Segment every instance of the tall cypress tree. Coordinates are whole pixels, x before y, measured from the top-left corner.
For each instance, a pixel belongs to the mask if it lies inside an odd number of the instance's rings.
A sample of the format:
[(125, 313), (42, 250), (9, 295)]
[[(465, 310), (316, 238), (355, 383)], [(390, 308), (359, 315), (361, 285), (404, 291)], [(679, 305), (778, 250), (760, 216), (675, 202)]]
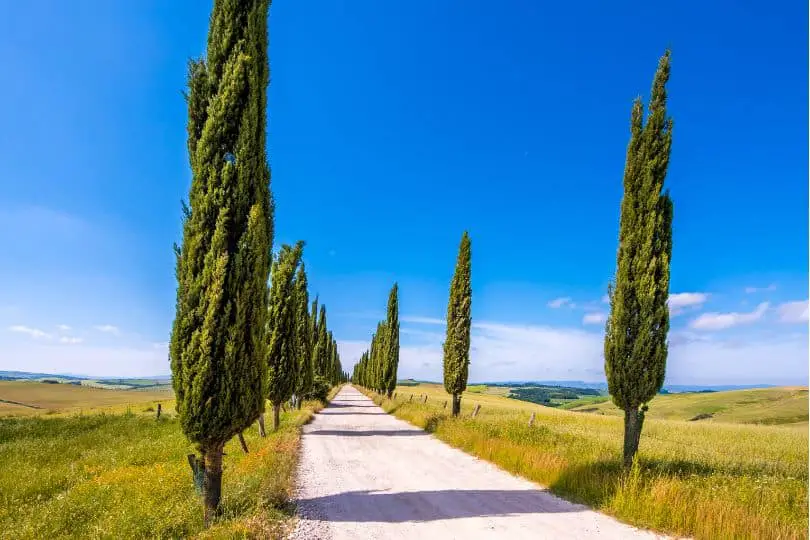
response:
[(326, 323), (327, 323), (326, 308), (324, 304), (321, 304), (318, 322), (318, 333), (317, 340), (318, 346), (317, 350), (318, 354), (316, 358), (315, 369), (316, 376), (326, 377), (326, 359), (329, 347)]
[(300, 409), (303, 397), (310, 391), (313, 381), (312, 350), (312, 336), (310, 316), (308, 312), (309, 302), (307, 287), (308, 285), (305, 267), (302, 261), (295, 278), (294, 287), (294, 296), (296, 309), (295, 318), (295, 353), (297, 368), (295, 392), (298, 408)]
[(604, 346), (605, 368), (610, 393), (615, 404), (625, 411), (623, 462), (629, 468), (637, 451), (647, 405), (662, 387), (665, 375), (669, 321), (667, 302), (669, 291), (673, 207), (668, 192), (662, 192), (670, 157), (673, 124), (666, 111), (667, 96), (665, 86), (670, 76), (670, 50), (660, 59), (654, 79), (646, 124), (643, 119), (643, 106), (640, 98), (634, 102), (631, 117), (631, 135), (627, 153), (624, 177), (624, 195), (622, 199), (615, 283), (609, 289), (611, 312), (607, 322)]
[(266, 293), (273, 237), (273, 207), (270, 192), (270, 173), (265, 152), (266, 91), (269, 80), (267, 37), (268, 0), (239, 1), (215, 0), (210, 20), (206, 58), (189, 62), (187, 102), (188, 110), (188, 147), (192, 178), (188, 206), (184, 206), (183, 237), (181, 247), (175, 246), (177, 287), (176, 311), (169, 351), (176, 405), (182, 430), (202, 455), (196, 462), (203, 474), (204, 520), (208, 525), (220, 509), (223, 446), (227, 441), (250, 425), (264, 409)]
[(459, 249), (455, 271), (451, 282), (447, 315), (447, 331), (444, 346), (444, 382), (445, 390), (452, 395), (452, 414), (457, 417), (460, 412), (461, 394), (466, 388), (468, 378), (471, 322), (471, 243), (466, 230), (462, 237)]
[(297, 305), (293, 281), (296, 269), (301, 259), (303, 243), (299, 241), (294, 248), (285, 244), (273, 265), (272, 272), (269, 306), (270, 317), (269, 338), (267, 353), (268, 375), (268, 399), (273, 403), (273, 429), (277, 430), (279, 426), (279, 416), (281, 405), (292, 397), (295, 386), (297, 369), (295, 332), (296, 324), (295, 318)]
[(387, 310), (386, 326), (386, 346), (384, 362), (384, 371), (382, 387), (389, 399), (392, 397), (396, 384), (400, 349), (399, 344), (398, 298), (398, 284), (394, 283), (389, 295)]

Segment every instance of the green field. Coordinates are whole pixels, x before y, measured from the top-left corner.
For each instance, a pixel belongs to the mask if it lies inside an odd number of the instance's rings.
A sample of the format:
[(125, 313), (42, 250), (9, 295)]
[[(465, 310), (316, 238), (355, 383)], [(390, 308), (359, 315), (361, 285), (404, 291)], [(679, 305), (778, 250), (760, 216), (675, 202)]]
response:
[[(259, 439), (256, 428), (244, 433), (251, 453), (244, 454), (234, 439), (225, 447), (222, 519), (210, 530), (203, 530), (202, 503), (195, 493), (186, 455), (194, 451), (182, 433), (174, 413), (171, 393), (128, 390), (105, 390), (72, 385), (23, 382), (0, 382), (0, 397), (9, 396), (41, 408), (10, 406), (30, 410), (23, 415), (14, 409), (9, 417), (0, 406), (0, 505), (0, 538), (169, 538), (192, 537), (209, 538), (282, 538), (289, 528), (293, 511), (291, 500), (301, 427), (322, 404), (308, 401), (302, 410), (282, 414), (281, 430)], [(164, 403), (162, 419), (155, 420), (154, 406), (157, 398)]]
[[(622, 418), (611, 413), (608, 403), (590, 405), (605, 408), (605, 414), (590, 414), (563, 410), (483, 393), (464, 393), (461, 418), (450, 418), (444, 405), (449, 398), (440, 385), (421, 384), (418, 388), (400, 387), (397, 401), (375, 398), (387, 411), (428, 430), (443, 441), (550, 488), (554, 492), (570, 500), (582, 502), (636, 526), (696, 538), (808, 538), (808, 435), (800, 417), (807, 414), (807, 388), (790, 388), (660, 396), (651, 403), (649, 416), (642, 434), (638, 468), (626, 476), (621, 469)], [(723, 414), (709, 421), (684, 421), (695, 403), (705, 399), (724, 405)], [(428, 394), (427, 404), (408, 400), (410, 394)], [(475, 419), (470, 418), (473, 407), (480, 404), (482, 409)], [(531, 412), (537, 416), (533, 427), (527, 426)], [(758, 418), (777, 425), (755, 425)], [(680, 420), (658, 419), (669, 415)]]
[[(656, 396), (651, 402), (648, 418), (676, 420), (691, 420), (704, 415), (700, 422), (714, 422), (780, 425), (807, 427), (808, 417), (808, 389), (804, 387), (783, 387), (781, 388), (751, 389), (719, 392), (670, 394)], [(570, 408), (570, 410), (617, 416), (623, 414), (613, 403), (606, 399), (603, 403), (586, 402)]]

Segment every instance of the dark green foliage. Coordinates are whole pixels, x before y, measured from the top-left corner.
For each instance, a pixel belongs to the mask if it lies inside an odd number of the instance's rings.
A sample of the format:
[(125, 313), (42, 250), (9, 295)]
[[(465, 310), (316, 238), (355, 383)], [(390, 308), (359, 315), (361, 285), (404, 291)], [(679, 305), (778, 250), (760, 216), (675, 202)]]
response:
[(298, 242), (295, 247), (283, 245), (277, 260), (274, 262), (271, 281), (269, 316), (267, 360), (268, 370), (268, 399), (276, 406), (290, 399), (295, 389), (297, 368), (296, 325), (296, 314), (298, 305), (294, 281), (295, 273), (301, 259), (303, 242)]
[(273, 238), (273, 207), (270, 192), (270, 173), (266, 156), (266, 89), (270, 78), (267, 51), (268, 0), (241, 1), (215, 0), (210, 20), (206, 58), (188, 63), (188, 147), (192, 178), (188, 204), (183, 206), (183, 238), (180, 246), (175, 246), (177, 287), (176, 314), (172, 329), (169, 354), (181, 428), (202, 453), (206, 469), (204, 491), (206, 524), (212, 519), (219, 505), (221, 480), (221, 456), (224, 443), (250, 425), (264, 409), (266, 292)]
[(326, 403), (329, 391), (332, 386), (329, 380), (319, 375), (313, 379), (313, 383), (308, 391), (305, 395), (305, 399), (315, 400), (319, 400)]
[(464, 232), (460, 244), (455, 271), (451, 282), (447, 315), (447, 332), (444, 347), (444, 389), (453, 396), (453, 403), (452, 412), (455, 417), (459, 414), (461, 394), (466, 388), (468, 378), (471, 322), (471, 245), (468, 233)]
[(317, 326), (317, 355), (315, 359), (315, 371), (316, 375), (327, 376), (327, 361), (330, 343), (326, 323), (327, 325), (326, 309), (325, 305), (321, 305)]
[(308, 310), (309, 306), (309, 298), (307, 288), (307, 277), (303, 261), (298, 269), (294, 282), (295, 320), (295, 359), (297, 363), (295, 388), (294, 393), (299, 397), (306, 394), (313, 382), (314, 372), (312, 362), (312, 350), (311, 343), (312, 339), (311, 322)]
[(190, 62), (188, 82), (188, 145), (192, 175), (188, 207), (184, 207), (183, 242), (176, 249), (177, 302), (170, 347), (173, 382), (182, 429), (201, 448), (220, 445), (251, 424), (263, 409), (262, 386), (265, 372), (263, 363), (266, 302), (264, 291), (270, 267), (270, 248), (273, 236), (269, 173), (265, 152), (265, 94), (269, 76), (266, 24), (268, 1), (244, 2), (225, 10), (226, 1), (215, 1), (208, 41), (208, 60)]
[(396, 385), (399, 356), (398, 286), (395, 282), (389, 294), (386, 320), (378, 322), (376, 330), (372, 337), (369, 350), (363, 353), (359, 362), (355, 365), (351, 381), (380, 393), (391, 396)]
[(390, 399), (396, 386), (400, 347), (399, 346), (398, 294), (398, 285), (395, 283), (390, 291), (387, 310), (387, 316), (385, 325), (386, 335), (383, 363), (384, 363), (383, 372), (382, 390), (387, 394)]
[(599, 390), (557, 386), (529, 386), (523, 385), (512, 388), (507, 397), (544, 405), (554, 407), (561, 405), (560, 400), (576, 400), (586, 396), (600, 396)]
[(669, 322), (668, 300), (672, 243), (672, 201), (663, 188), (669, 162), (672, 139), (672, 120), (666, 116), (666, 86), (670, 72), (670, 51), (660, 59), (653, 84), (647, 119), (645, 125), (641, 98), (634, 102), (631, 117), (631, 135), (628, 147), (624, 177), (624, 196), (622, 201), (615, 282), (609, 289), (611, 312), (607, 322), (604, 346), (605, 368), (610, 393), (615, 404), (625, 410), (625, 465), (629, 466), (636, 451), (647, 402), (652, 399), (663, 385), (666, 365)]

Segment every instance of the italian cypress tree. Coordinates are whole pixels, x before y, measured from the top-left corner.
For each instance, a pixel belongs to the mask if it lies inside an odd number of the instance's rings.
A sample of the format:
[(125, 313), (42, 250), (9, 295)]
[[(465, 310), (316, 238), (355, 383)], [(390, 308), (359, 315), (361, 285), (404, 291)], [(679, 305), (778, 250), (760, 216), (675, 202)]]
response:
[(387, 309), (386, 327), (386, 346), (384, 362), (384, 371), (382, 387), (390, 400), (396, 386), (399, 357), (399, 332), (398, 309), (398, 286), (395, 282), (390, 292)]
[(266, 91), (269, 80), (267, 37), (268, 0), (215, 1), (210, 19), (206, 58), (189, 62), (187, 101), (188, 112), (187, 139), (192, 178), (188, 206), (184, 206), (183, 237), (181, 246), (175, 246), (177, 287), (176, 310), (169, 350), (172, 378), (181, 429), (202, 455), (194, 461), (203, 478), (204, 519), (207, 526), (218, 513), (221, 495), (222, 458), (224, 444), (253, 423), (264, 409), (266, 296), (265, 292), (271, 259), (273, 207), (270, 192), (270, 173), (266, 156)]
[(646, 124), (643, 120), (643, 106), (640, 98), (635, 101), (632, 110), (629, 142), (624, 175), (624, 193), (621, 210), (615, 283), (609, 289), (611, 312), (607, 322), (604, 346), (605, 368), (610, 393), (615, 404), (625, 411), (623, 462), (629, 468), (637, 451), (647, 405), (662, 387), (665, 375), (669, 321), (667, 302), (669, 290), (673, 207), (668, 192), (662, 192), (670, 157), (673, 124), (666, 111), (666, 86), (670, 73), (670, 51), (660, 59), (654, 79)]
[(307, 286), (307, 277), (304, 265), (302, 261), (295, 278), (294, 287), (294, 294), (296, 310), (295, 317), (295, 355), (297, 363), (297, 368), (295, 394), (298, 408), (301, 409), (302, 399), (310, 390), (313, 382), (312, 349), (311, 342), (312, 338), (311, 323), (308, 311), (309, 305)]
[(444, 346), (444, 382), (445, 390), (452, 395), (452, 414), (457, 417), (460, 412), (461, 394), (466, 388), (468, 378), (471, 322), (471, 246), (468, 234), (464, 232), (460, 244), (455, 271), (451, 282), (447, 315), (447, 331)]
[(318, 322), (318, 334), (317, 339), (318, 347), (317, 351), (318, 355), (316, 359), (315, 372), (317, 376), (326, 377), (325, 360), (329, 348), (326, 322), (327, 324), (326, 309), (325, 305), (321, 304)]
[(303, 242), (298, 242), (295, 247), (283, 245), (277, 260), (274, 262), (272, 271), (269, 307), (270, 315), (269, 338), (267, 353), (268, 375), (268, 399), (273, 403), (273, 429), (277, 430), (279, 426), (279, 416), (281, 405), (291, 397), (295, 388), (297, 367), (296, 356), (296, 341), (295, 337), (297, 300), (293, 283), (295, 272), (302, 256)]

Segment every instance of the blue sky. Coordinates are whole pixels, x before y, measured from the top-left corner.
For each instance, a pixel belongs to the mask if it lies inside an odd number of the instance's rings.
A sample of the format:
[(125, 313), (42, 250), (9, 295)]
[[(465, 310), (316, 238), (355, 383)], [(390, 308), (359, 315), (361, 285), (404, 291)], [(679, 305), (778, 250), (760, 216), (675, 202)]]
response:
[[(744, 3), (738, 2), (612, 3), (465, 2), (277, 1), (271, 10), (271, 77), (268, 137), (276, 203), (277, 244), (304, 238), (311, 288), (325, 302), (347, 366), (355, 362), (382, 313), (391, 282), (400, 282), (403, 344), (400, 376), (439, 379), (441, 372), (442, 319), (459, 237), (468, 228), (473, 242), (474, 329), (471, 379), (602, 379), (602, 297), (614, 268), (621, 184), (631, 102), (638, 94), (646, 98), (658, 58), (669, 45), (674, 50), (669, 109), (676, 123), (669, 183), (675, 207), (669, 383), (807, 383), (808, 175), (807, 6), (799, 2)], [(185, 144), (185, 62), (203, 53), (210, 5), (206, 2), (97, 2), (52, 3), (46, 11), (25, 2), (6, 7), (0, 26), (0, 61), (6, 74), (0, 88), (0, 246), (0, 368), (107, 375), (168, 374), (165, 345), (174, 313), (173, 242), (180, 237), (180, 203), (190, 183)]]

